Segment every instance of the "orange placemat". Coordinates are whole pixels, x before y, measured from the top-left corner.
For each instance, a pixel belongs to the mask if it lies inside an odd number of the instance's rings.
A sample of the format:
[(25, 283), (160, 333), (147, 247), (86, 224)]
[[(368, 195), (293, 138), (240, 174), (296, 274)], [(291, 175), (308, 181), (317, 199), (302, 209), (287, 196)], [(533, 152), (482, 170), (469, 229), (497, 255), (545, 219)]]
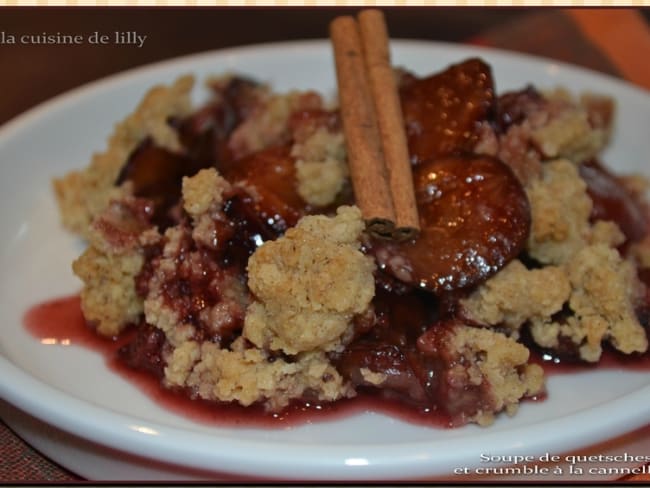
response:
[(650, 65), (647, 61), (647, 57), (650, 52), (650, 29), (647, 21), (639, 10), (627, 8), (609, 8), (585, 9), (552, 9), (542, 10), (504, 26), (493, 28), (470, 40), (471, 42), (543, 56), (589, 68), (625, 79), (646, 89), (650, 89)]

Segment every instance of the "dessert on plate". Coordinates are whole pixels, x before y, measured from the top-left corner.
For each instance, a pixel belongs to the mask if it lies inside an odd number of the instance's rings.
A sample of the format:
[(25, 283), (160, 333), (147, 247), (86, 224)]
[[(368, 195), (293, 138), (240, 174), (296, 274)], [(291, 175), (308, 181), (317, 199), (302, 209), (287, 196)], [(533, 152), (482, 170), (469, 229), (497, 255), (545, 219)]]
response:
[(191, 105), (192, 76), (152, 88), (132, 113), (116, 126), (105, 150), (94, 155), (89, 165), (53, 182), (64, 227), (87, 240), (88, 247), (71, 266), (83, 283), (81, 303), (85, 320), (100, 336), (113, 337), (135, 328), (134, 339), (120, 350), (120, 360), (159, 377), (161, 385), (210, 402), (261, 405), (272, 414), (299, 404), (322, 405), (360, 395), (374, 395), (445, 416), (449, 425), (490, 424), (499, 413), (514, 414), (522, 401), (546, 395), (543, 369), (532, 357), (540, 352), (565, 360), (598, 363), (606, 348), (623, 355), (642, 355), (648, 351), (650, 242), (644, 178), (614, 175), (599, 158), (615, 122), (615, 102), (606, 96), (530, 86), (498, 94), (489, 64), (475, 57), (423, 77), (402, 68), (390, 70), (401, 112), (401, 126), (408, 153), (408, 172), (417, 217), (403, 235), (373, 227), (361, 194), (381, 195), (367, 164), (358, 161), (360, 139), (349, 127), (359, 113), (341, 92), (341, 105), (313, 91), (274, 92), (271, 87), (235, 73), (207, 80), (211, 98), (199, 106)]

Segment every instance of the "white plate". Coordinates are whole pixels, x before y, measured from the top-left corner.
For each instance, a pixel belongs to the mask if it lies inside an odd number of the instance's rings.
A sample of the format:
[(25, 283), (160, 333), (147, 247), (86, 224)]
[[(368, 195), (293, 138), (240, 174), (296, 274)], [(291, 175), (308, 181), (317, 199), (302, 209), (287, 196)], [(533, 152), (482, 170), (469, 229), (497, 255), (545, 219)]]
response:
[[(290, 428), (270, 429), (216, 427), (193, 422), (165, 410), (132, 385), (109, 371), (99, 355), (83, 348), (42, 345), (26, 332), (22, 324), (22, 314), (35, 303), (76, 292), (81, 286), (70, 271), (70, 263), (82, 249), (81, 243), (61, 229), (50, 188), (50, 178), (87, 164), (92, 152), (102, 149), (114, 123), (130, 112), (145, 91), (154, 84), (171, 82), (180, 73), (194, 73), (199, 78), (232, 70), (271, 82), (277, 90), (314, 89), (332, 95), (336, 87), (330, 47), (326, 42), (300, 42), (234, 49), (183, 58), (124, 73), (87, 86), (42, 105), (12, 121), (0, 130), (0, 227), (3, 233), (0, 251), (0, 308), (3, 318), (0, 333), (0, 392), (4, 400), (61, 433), (61, 449), (54, 449), (45, 429), (18, 428), (28, 439), (64, 465), (94, 479), (134, 479), (163, 477), (171, 471), (201, 473), (200, 477), (222, 477), (224, 473), (270, 479), (331, 480), (390, 480), (454, 478), (453, 469), (485, 467), (480, 455), (559, 455), (596, 444), (650, 424), (650, 375), (640, 372), (606, 371), (551, 377), (548, 383), (549, 397), (545, 402), (525, 404), (514, 418), (500, 418), (490, 429), (469, 426), (451, 431), (412, 425), (383, 415), (366, 413), (331, 422), (316, 422)], [(479, 48), (397, 40), (393, 45), (394, 63), (426, 74), (471, 56), (479, 55), (492, 65), (499, 93), (531, 83), (547, 89), (560, 84), (577, 91), (586, 89), (616, 96), (619, 109), (614, 141), (604, 158), (621, 171), (647, 171), (647, 156), (650, 152), (650, 98), (647, 93), (614, 79), (555, 62)], [(133, 465), (147, 466), (149, 475), (139, 475), (125, 463), (110, 475), (100, 468), (100, 457), (121, 459), (132, 454)], [(82, 468), (71, 454), (73, 439), (96, 447), (97, 456), (88, 455)], [(19, 425), (8, 404), (1, 404), (3, 415), (11, 425)], [(156, 470), (167, 463), (174, 467)]]

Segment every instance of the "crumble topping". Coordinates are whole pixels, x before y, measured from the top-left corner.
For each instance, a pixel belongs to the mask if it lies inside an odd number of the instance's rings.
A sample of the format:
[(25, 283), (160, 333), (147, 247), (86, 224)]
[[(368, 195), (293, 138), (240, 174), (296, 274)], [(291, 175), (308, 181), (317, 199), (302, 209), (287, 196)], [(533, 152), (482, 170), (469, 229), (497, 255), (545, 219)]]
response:
[(613, 115), (615, 108), (614, 103), (611, 97), (586, 92), (576, 97), (562, 86), (544, 93), (545, 104), (541, 105), (542, 110), (534, 111), (530, 114), (531, 128), (531, 140), (541, 152), (544, 159), (552, 159), (565, 158), (577, 163), (583, 162), (593, 157), (601, 151), (608, 141), (611, 133)]
[[(612, 99), (589, 94), (583, 96), (578, 104), (565, 91), (557, 91), (549, 95), (550, 105), (545, 106), (546, 114), (540, 111), (541, 102), (530, 103), (528, 116), (508, 129), (499, 149), (487, 137), (483, 138), (483, 148), (501, 154), (506, 143), (506, 162), (515, 154), (515, 164), (510, 164), (525, 186), (531, 207), (532, 226), (525, 252), (542, 266), (528, 270), (520, 261), (514, 261), (460, 302), (465, 316), (474, 323), (493, 326), (506, 331), (511, 337), (518, 338), (522, 327), (528, 328), (534, 341), (542, 347), (561, 352), (588, 362), (596, 362), (601, 358), (603, 342), (608, 342), (625, 354), (647, 351), (647, 336), (635, 312), (641, 302), (645, 287), (638, 280), (635, 267), (615, 249), (627, 240), (615, 221), (593, 220), (593, 202), (588, 192), (587, 183), (580, 175), (579, 164), (601, 150), (609, 135), (613, 108)], [(643, 243), (632, 242), (630, 254), (643, 267)], [(638, 198), (644, 189), (637, 178), (631, 179), (630, 192)], [(526, 143), (528, 137), (542, 150), (540, 155)], [(526, 149), (511, 150), (513, 142)]]
[(435, 356), (442, 364), (437, 378), (430, 381), (437, 382), (436, 391), (437, 395), (448, 399), (443, 407), (460, 423), (471, 421), (484, 426), (492, 424), (496, 413), (504, 411), (509, 415), (514, 415), (522, 398), (538, 395), (544, 391), (544, 377), (542, 368), (538, 365), (528, 364), (529, 352), (526, 347), (501, 333), (486, 329), (467, 326), (458, 322), (442, 324), (430, 329), (418, 339), (418, 346), (425, 354)]
[(359, 369), (362, 376), (364, 382), (374, 385), (380, 385), (387, 380), (387, 376), (385, 373), (381, 373), (373, 371), (370, 368), (364, 367)]
[(509, 165), (522, 184), (526, 186), (534, 179), (540, 176), (543, 162), (556, 159), (567, 159), (577, 164), (581, 163), (597, 155), (608, 142), (611, 132), (614, 108), (614, 101), (609, 97), (586, 93), (577, 98), (562, 88), (543, 94), (530, 87), (522, 91), (504, 94), (499, 100), (497, 120), (505, 126), (502, 133), (497, 133), (490, 124), (481, 124), (478, 132), (479, 136), (474, 151), (479, 154), (496, 156)]
[(477, 411), (475, 421), (481, 425), (488, 425), (493, 422), (496, 413), (505, 410), (508, 415), (514, 415), (518, 408), (519, 401), (524, 398), (540, 394), (544, 391), (544, 377), (542, 368), (538, 365), (528, 364), (529, 352), (526, 347), (501, 334), (491, 332), (483, 329), (465, 327), (459, 329), (452, 339), (453, 348), (471, 364), (467, 373), (472, 383), (481, 383), (486, 382), (489, 389), (489, 395), (492, 404), (489, 409)]
[(105, 336), (114, 336), (120, 333), (128, 324), (137, 322), (143, 310), (142, 303), (135, 291), (134, 280), (140, 271), (144, 261), (143, 257), (138, 253), (119, 255), (104, 254), (90, 246), (73, 264), (74, 273), (86, 284), (81, 293), (82, 312), (87, 321), (95, 326), (98, 333)]
[(533, 130), (532, 134), (532, 140), (539, 148), (546, 159), (559, 158), (566, 158), (576, 162), (580, 162), (592, 157), (600, 151), (605, 143), (606, 133), (602, 130), (593, 128), (589, 122), (587, 111), (579, 109), (566, 110), (543, 127)]
[(340, 347), (355, 315), (364, 314), (374, 294), (373, 260), (360, 252), (359, 237), (364, 227), (360, 211), (355, 207), (340, 207), (334, 219), (319, 215), (305, 217), (277, 241), (264, 243), (251, 257), (248, 266), (248, 285), (257, 299), (249, 307), (243, 332), (245, 337), (259, 347), (265, 347), (291, 354), (319, 349), (327, 351)]
[(303, 141), (293, 145), (291, 154), (296, 158), (296, 167), (298, 183), (298, 192), (307, 203), (322, 207), (332, 204), (343, 188), (348, 176), (344, 138), (341, 132), (332, 133), (324, 127), (318, 127), (312, 134)]
[[(168, 346), (163, 379), (168, 386), (188, 387), (200, 398), (225, 402), (236, 401), (244, 405), (263, 403), (268, 410), (276, 411), (286, 406), (290, 400), (308, 394), (324, 402), (353, 395), (354, 391), (329, 362), (325, 352), (339, 342), (353, 316), (364, 311), (374, 293), (373, 261), (359, 252), (358, 238), (363, 226), (358, 209), (343, 206), (334, 218), (319, 216), (306, 217), (279, 239), (266, 242), (250, 258), (248, 268), (248, 287), (255, 295), (253, 302), (244, 283), (230, 268), (223, 269), (206, 257), (205, 249), (212, 249), (211, 241), (196, 229), (209, 227), (205, 222), (228, 222), (223, 212), (224, 196), (231, 186), (212, 168), (183, 180), (183, 206), (191, 217), (193, 229), (181, 225), (167, 229), (161, 256), (153, 260), (153, 268), (144, 305), (145, 321), (164, 331)], [(204, 302), (198, 310), (188, 310), (192, 305), (178, 306), (185, 300), (195, 300), (198, 293)], [(217, 225), (207, 234), (219, 241), (222, 226)], [(197, 280), (203, 284), (189, 295), (180, 288), (184, 286), (190, 289)], [(243, 334), (230, 343), (227, 338), (243, 328)], [(278, 349), (292, 358), (277, 356)], [(255, 340), (270, 335), (272, 340)], [(343, 273), (349, 280), (338, 280)], [(281, 310), (293, 301), (295, 305)]]
[(471, 321), (506, 328), (510, 336), (516, 339), (519, 337), (519, 328), (528, 320), (546, 320), (561, 310), (571, 291), (571, 284), (564, 270), (557, 266), (547, 266), (542, 268), (529, 270), (518, 260), (514, 260), (501, 271), (460, 302), (467, 317)]
[(641, 301), (643, 289), (636, 275), (636, 270), (631, 263), (622, 259), (617, 251), (602, 244), (597, 244), (586, 247), (577, 253), (573, 260), (567, 266), (567, 272), (573, 288), (569, 304), (581, 326), (578, 330), (571, 328), (573, 342), (580, 345), (580, 356), (587, 361), (595, 361), (601, 356), (603, 339), (610, 342), (616, 349), (626, 354), (646, 351), (648, 346), (646, 334), (635, 313), (635, 306)]
[(475, 322), (507, 329), (514, 338), (518, 337), (520, 328), (525, 325), (529, 326), (532, 337), (537, 344), (550, 349), (571, 348), (580, 359), (590, 362), (598, 361), (602, 353), (602, 343), (607, 342), (623, 353), (645, 352), (648, 348), (647, 336), (635, 313), (636, 307), (641, 303), (645, 289), (636, 276), (636, 268), (628, 261), (623, 260), (617, 251), (604, 243), (587, 245), (575, 254), (570, 261), (561, 266), (546, 266), (542, 268), (528, 270), (519, 261), (513, 261), (501, 272), (482, 285), (467, 298), (460, 302), (467, 317)]
[(63, 225), (71, 231), (86, 237), (89, 224), (106, 206), (111, 199), (118, 199), (130, 194), (127, 186), (114, 186), (120, 172), (133, 150), (146, 138), (151, 138), (159, 146), (174, 151), (181, 149), (177, 133), (169, 126), (168, 121), (171, 117), (187, 115), (191, 111), (190, 92), (195, 81), (192, 76), (184, 76), (175, 81), (171, 86), (158, 86), (151, 89), (145, 96), (134, 112), (117, 125), (109, 138), (107, 150), (94, 155), (88, 167), (83, 170), (71, 172), (62, 178), (54, 180), (53, 185), (58, 202)]
[(289, 123), (291, 115), (298, 111), (320, 109), (324, 106), (320, 96), (314, 92), (302, 92), (294, 91), (284, 95), (276, 95), (269, 93), (266, 88), (259, 97), (257, 105), (253, 108), (249, 117), (234, 130), (229, 142), (229, 146), (236, 159), (244, 157), (267, 147), (281, 144), (289, 139), (290, 133)]
[(192, 239), (209, 249), (219, 247), (220, 240), (227, 237), (231, 232), (226, 231), (224, 236), (224, 227), (228, 225), (226, 216), (222, 213), (223, 193), (231, 189), (230, 185), (215, 169), (202, 169), (192, 177), (184, 177), (182, 181), (182, 189), (183, 207), (193, 221)]
[[(640, 268), (650, 268), (649, 237), (631, 239), (624, 217), (595, 218), (596, 201), (582, 170), (608, 141), (615, 107), (610, 98), (586, 93), (577, 99), (563, 90), (542, 94), (531, 87), (500, 97), (492, 116), (493, 93), (459, 92), (458, 96), (480, 96), (486, 110), (472, 111), (460, 102), (454, 114), (477, 131), (469, 135), (445, 131), (443, 116), (434, 130), (451, 135), (444, 143), (454, 147), (456, 136), (474, 145), (473, 153), (494, 156), (507, 164), (518, 180), (514, 182), (530, 204), (530, 233), (522, 234), (527, 246), (488, 279), (450, 293), (416, 290), (405, 276), (376, 265), (382, 250), (366, 236), (360, 212), (350, 197), (345, 145), (336, 109), (327, 108), (315, 92), (272, 93), (268, 86), (231, 75), (210, 81), (214, 99), (196, 112), (189, 104), (192, 77), (179, 78), (172, 86), (152, 89), (132, 115), (117, 125), (105, 152), (94, 156), (89, 166), (53, 182), (64, 225), (88, 240), (88, 248), (72, 265), (84, 284), (81, 297), (83, 315), (104, 336), (116, 336), (130, 324), (155, 338), (156, 369), (164, 385), (210, 401), (263, 405), (268, 412), (279, 412), (294, 401), (329, 402), (358, 395), (360, 388), (372, 388), (428, 408), (433, 405), (448, 413), (454, 426), (470, 422), (488, 426), (501, 411), (512, 416), (522, 400), (544, 393), (543, 368), (530, 363), (530, 347), (591, 363), (600, 360), (604, 342), (626, 355), (648, 351), (647, 326), (637, 311), (648, 307), (647, 288), (637, 275)], [(140, 169), (160, 157), (170, 173), (185, 165), (164, 220), (152, 219), (156, 202), (140, 195), (135, 181), (118, 182), (123, 166), (146, 141), (148, 154), (139, 161)], [(616, 182), (633, 201), (642, 201), (648, 186), (639, 178), (625, 177)], [(444, 76), (409, 93), (411, 108), (417, 116), (427, 87), (454, 80)], [(417, 78), (401, 72), (399, 82), (412, 88)], [(426, 159), (427, 144), (418, 144), (421, 166)], [(473, 67), (471, 62), (452, 68), (460, 73)], [(424, 131), (428, 118), (414, 118)], [(482, 64), (481, 72), (489, 82), (489, 67)]]
[(207, 213), (212, 207), (219, 207), (223, 200), (223, 192), (229, 187), (229, 183), (224, 179), (213, 169), (202, 169), (194, 177), (183, 177), (182, 190), (183, 206), (186, 211), (192, 218), (197, 219), (203, 214)]
[(492, 152), (512, 168), (515, 174), (522, 183), (526, 183), (540, 174), (542, 170), (541, 157), (540, 153), (530, 144), (531, 132), (530, 128), (526, 122), (521, 125), (514, 125), (508, 128), (505, 134), (500, 137), (498, 148)]
[(560, 264), (570, 259), (573, 254), (586, 245), (590, 227), (589, 218), (593, 204), (586, 192), (586, 183), (580, 178), (576, 166), (565, 158), (544, 164), (541, 178), (533, 181), (527, 188), (527, 192), (531, 206), (532, 224), (527, 249), (531, 256), (543, 263)]
[(95, 220), (88, 231), (89, 241), (88, 249), (72, 264), (73, 272), (85, 283), (81, 293), (81, 302), (82, 310), (87, 321), (94, 325), (99, 334), (110, 337), (118, 335), (127, 325), (139, 322), (143, 309), (143, 303), (136, 290), (135, 278), (140, 272), (145, 261), (143, 250), (145, 244), (156, 240), (156, 231), (150, 228), (148, 220), (148, 202), (130, 196), (120, 200), (113, 200)]
[[(177, 385), (190, 386), (198, 397), (210, 400), (227, 401), (236, 401), (245, 406), (263, 401), (269, 411), (278, 411), (287, 406), (290, 400), (303, 397), (307, 393), (316, 400), (327, 402), (354, 395), (353, 391), (330, 364), (322, 352), (303, 353), (290, 362), (280, 359), (274, 359), (266, 350), (245, 347), (243, 338), (239, 338), (229, 349), (222, 349), (212, 343), (189, 343), (181, 350), (176, 350), (171, 364), (178, 365), (181, 371), (178, 377), (181, 381)], [(191, 365), (191, 370), (180, 368)], [(168, 381), (172, 376), (168, 373)]]
[(568, 262), (576, 252), (591, 243), (603, 243), (614, 248), (623, 243), (625, 239), (617, 224), (611, 221), (590, 221), (593, 204), (588, 194), (585, 181), (580, 177), (577, 167), (570, 161), (561, 159), (549, 162), (544, 164), (541, 178), (533, 180), (526, 189), (531, 206), (532, 226), (527, 247), (527, 251), (530, 256), (545, 264), (560, 264)]

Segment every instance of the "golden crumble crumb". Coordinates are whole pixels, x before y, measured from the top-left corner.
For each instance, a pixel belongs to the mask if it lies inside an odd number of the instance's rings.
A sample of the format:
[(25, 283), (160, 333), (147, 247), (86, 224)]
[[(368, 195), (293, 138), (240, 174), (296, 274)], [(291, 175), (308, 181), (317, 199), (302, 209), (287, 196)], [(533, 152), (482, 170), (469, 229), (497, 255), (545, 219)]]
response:
[(105, 336), (110, 337), (118, 335), (128, 324), (137, 322), (142, 312), (142, 300), (136, 293), (134, 283), (135, 276), (140, 272), (144, 260), (141, 254), (137, 252), (131, 254), (117, 255), (104, 254), (93, 247), (89, 247), (73, 264), (73, 272), (84, 281), (84, 286), (81, 292), (81, 304), (83, 313), (86, 320), (95, 326), (98, 333)]
[(538, 269), (528, 270), (519, 260), (514, 260), (493, 277), (488, 280), (468, 297), (460, 302), (469, 319), (481, 323), (493, 326), (505, 326), (511, 330), (512, 337), (517, 338), (519, 329), (524, 322), (533, 319), (549, 318), (562, 309), (564, 303), (568, 300), (571, 290), (571, 286), (563, 268), (555, 266), (548, 266)]
[(565, 87), (560, 85), (552, 88), (543, 90), (543, 96), (547, 99), (555, 103), (559, 103), (564, 107), (572, 105), (574, 102), (574, 98), (570, 91)]
[(323, 161), (306, 161), (300, 160), (296, 161), (296, 173), (298, 181), (298, 193), (307, 203), (316, 206), (324, 207), (335, 202), (336, 198), (341, 192), (347, 180), (348, 172), (347, 166), (343, 161), (332, 159), (328, 159)]
[(362, 377), (364, 381), (372, 385), (380, 385), (386, 381), (387, 377), (386, 373), (382, 373), (374, 372), (368, 368), (364, 367), (359, 369)]
[(459, 357), (454, 363), (457, 371), (450, 371), (449, 382), (455, 378), (459, 382), (455, 387), (460, 389), (479, 388), (486, 397), (479, 405), (479, 410), (468, 419), (483, 426), (490, 425), (498, 412), (505, 411), (511, 414), (515, 412), (521, 399), (539, 394), (544, 391), (544, 377), (542, 367), (528, 363), (529, 351), (525, 346), (501, 333), (488, 329), (471, 327), (459, 324), (454, 326), (447, 339), (450, 349)]
[(341, 132), (332, 133), (324, 127), (319, 127), (303, 141), (294, 144), (291, 153), (296, 160), (296, 173), (298, 181), (298, 193), (307, 203), (317, 206), (325, 206), (333, 203), (347, 181), (348, 171), (345, 159), (346, 153), (343, 135)]
[(289, 137), (289, 122), (291, 114), (297, 110), (316, 109), (322, 108), (322, 101), (320, 96), (314, 92), (303, 92), (293, 91), (285, 95), (271, 95), (265, 91), (260, 91), (258, 103), (248, 118), (233, 131), (228, 144), (233, 156), (238, 159), (273, 145), (277, 145), (286, 142)]
[(259, 347), (279, 349), (291, 354), (318, 349), (329, 350), (336, 348), (354, 316), (366, 310), (374, 294), (373, 260), (359, 252), (359, 237), (364, 227), (360, 212), (356, 207), (340, 207), (335, 218), (329, 218), (321, 215), (304, 217), (296, 227), (288, 230), (284, 236), (275, 241), (265, 243), (250, 258), (248, 267), (250, 288), (257, 300), (249, 307), (244, 328), (244, 336)]
[(585, 92), (579, 95), (579, 105), (586, 110), (590, 124), (595, 128), (603, 130), (605, 135), (605, 139), (608, 140), (610, 136), (616, 109), (616, 102), (612, 97), (596, 93), (589, 92)]
[(269, 353), (261, 349), (245, 347), (243, 338), (238, 338), (230, 349), (222, 349), (218, 345), (207, 342), (200, 345), (183, 346), (183, 350), (177, 354), (178, 358), (173, 367), (168, 366), (167, 370), (174, 370), (174, 377), (178, 377), (185, 385), (194, 389), (201, 398), (226, 402), (235, 401), (245, 406), (255, 403), (264, 403), (266, 408), (271, 411), (277, 411), (287, 406), (291, 399), (301, 397), (306, 391), (310, 391), (318, 401), (334, 401), (343, 397), (353, 396), (354, 392), (329, 362), (323, 353), (305, 353), (298, 356), (290, 363), (281, 358), (270, 359)]
[(226, 180), (213, 168), (200, 170), (196, 175), (189, 177), (184, 177), (182, 181), (182, 199), (184, 208), (193, 220), (192, 238), (198, 243), (208, 248), (217, 248), (224, 237), (218, 229), (220, 223), (226, 220), (222, 210), (224, 193), (232, 188), (230, 183)]
[(164, 234), (165, 242), (161, 256), (155, 263), (155, 269), (148, 283), (148, 294), (144, 301), (144, 313), (146, 322), (155, 326), (163, 331), (170, 342), (173, 346), (178, 346), (187, 340), (193, 333), (195, 328), (190, 324), (184, 324), (176, 311), (168, 306), (162, 296), (162, 291), (165, 286), (165, 280), (167, 276), (173, 276), (176, 271), (176, 258), (180, 253), (185, 235), (182, 229), (175, 227), (170, 227)]
[[(560, 340), (562, 332), (560, 323), (549, 318), (534, 318), (530, 320), (529, 329), (532, 338), (535, 343), (541, 347), (552, 350), (558, 350), (560, 346)], [(570, 316), (565, 319), (565, 322), (562, 326), (565, 333), (575, 322), (575, 317)]]
[(194, 340), (187, 340), (186, 342), (182, 342), (176, 347), (173, 350), (169, 356), (165, 358), (166, 365), (164, 371), (166, 385), (172, 387), (186, 387), (188, 378), (194, 367), (201, 360), (201, 347), (200, 343)]
[(591, 225), (588, 240), (588, 244), (602, 244), (613, 248), (617, 247), (625, 242), (625, 236), (616, 223), (612, 221), (606, 221), (598, 220)]
[(569, 347), (561, 341), (570, 341), (581, 359), (590, 362), (597, 362), (601, 358), (603, 342), (609, 342), (618, 350), (626, 354), (646, 351), (648, 347), (646, 334), (635, 313), (635, 308), (641, 299), (644, 288), (636, 276), (636, 271), (631, 262), (622, 259), (616, 250), (604, 244), (594, 244), (581, 249), (564, 267), (572, 288), (568, 303), (569, 315), (565, 316), (562, 321), (553, 321), (551, 317), (543, 318), (536, 317), (531, 320), (530, 331), (535, 342), (541, 346), (553, 349)]
[(532, 131), (531, 138), (546, 159), (566, 158), (577, 163), (584, 161), (594, 156), (605, 146), (607, 139), (607, 133), (604, 129), (592, 127), (586, 110), (578, 106), (561, 111), (557, 116), (551, 118), (548, 123)]
[(223, 177), (222, 178), (214, 168), (200, 170), (197, 174), (191, 177), (183, 177), (182, 184), (182, 195), (184, 208), (191, 217), (196, 218), (201, 214), (207, 213), (211, 206), (217, 207), (221, 205), (223, 192), (231, 186)]
[[(157, 294), (158, 290), (152, 287), (153, 291), (144, 301), (143, 310), (146, 322), (155, 326), (164, 332), (168, 342), (174, 347), (178, 347), (191, 338), (195, 334), (195, 329), (193, 325), (188, 323), (184, 323), (178, 313), (167, 305), (162, 297)], [(158, 285), (154, 281), (153, 286)]]
[(155, 242), (159, 236), (148, 222), (142, 208), (147, 206), (147, 202), (133, 197), (128, 197), (120, 200), (111, 201), (108, 205), (94, 220), (88, 231), (89, 245), (85, 252), (72, 264), (73, 272), (85, 283), (81, 293), (81, 305), (85, 318), (96, 326), (98, 333), (105, 336), (115, 336), (129, 324), (138, 322), (143, 309), (143, 299), (136, 293), (135, 279), (144, 265), (143, 238), (150, 243)]
[(635, 313), (635, 306), (641, 298), (642, 287), (636, 276), (636, 270), (631, 263), (622, 259), (617, 251), (604, 245), (600, 244), (586, 247), (577, 254), (571, 262), (567, 263), (568, 275), (573, 288), (569, 304), (586, 331), (585, 342), (580, 348), (581, 356), (590, 362), (600, 358), (602, 340), (607, 340), (618, 350), (626, 354), (646, 351), (648, 346), (646, 334)]
[(580, 178), (576, 166), (565, 158), (543, 164), (542, 178), (533, 180), (526, 189), (531, 207), (532, 226), (527, 246), (529, 254), (542, 263), (559, 264), (566, 262), (577, 251), (585, 246), (589, 232), (589, 218), (593, 203), (587, 194), (585, 182)]

